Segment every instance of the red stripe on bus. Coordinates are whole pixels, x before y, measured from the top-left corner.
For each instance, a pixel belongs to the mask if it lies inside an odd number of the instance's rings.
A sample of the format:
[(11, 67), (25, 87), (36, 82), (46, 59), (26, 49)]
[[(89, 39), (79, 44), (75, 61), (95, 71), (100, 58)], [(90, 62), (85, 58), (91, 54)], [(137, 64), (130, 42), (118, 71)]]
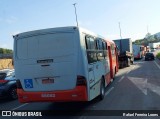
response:
[(76, 88), (72, 90), (59, 91), (55, 91), (41, 92), (27, 92), (22, 89), (17, 89), (18, 98), (21, 103), (32, 102), (61, 102), (78, 101), (88, 101), (87, 91), (86, 86), (76, 86)]

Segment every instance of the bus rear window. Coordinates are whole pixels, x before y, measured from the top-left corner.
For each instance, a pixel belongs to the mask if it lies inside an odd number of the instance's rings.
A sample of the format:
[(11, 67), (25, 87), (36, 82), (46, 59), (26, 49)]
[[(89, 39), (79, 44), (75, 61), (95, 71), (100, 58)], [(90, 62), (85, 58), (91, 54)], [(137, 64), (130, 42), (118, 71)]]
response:
[(75, 47), (74, 44), (74, 40), (73, 33), (56, 33), (54, 34), (39, 35), (20, 39), (17, 40), (17, 57), (20, 59), (31, 59), (47, 57), (56, 57), (60, 56), (69, 55), (73, 53)]

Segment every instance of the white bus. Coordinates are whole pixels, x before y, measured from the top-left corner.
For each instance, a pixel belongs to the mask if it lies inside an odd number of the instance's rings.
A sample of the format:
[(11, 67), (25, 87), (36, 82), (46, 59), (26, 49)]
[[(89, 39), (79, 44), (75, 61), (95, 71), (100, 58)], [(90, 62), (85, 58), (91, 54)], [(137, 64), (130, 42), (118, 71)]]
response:
[(105, 95), (105, 88), (112, 80), (110, 76), (110, 68), (107, 47), (107, 42), (96, 34), (82, 28), (76, 27), (58, 27), (60, 28), (55, 28), (39, 30), (22, 33), (14, 36), (14, 60), (15, 74), (17, 79), (17, 89), (18, 97), (19, 101), (23, 103), (28, 102), (56, 102), (79, 101), (89, 101), (93, 99), (98, 96), (103, 99)]

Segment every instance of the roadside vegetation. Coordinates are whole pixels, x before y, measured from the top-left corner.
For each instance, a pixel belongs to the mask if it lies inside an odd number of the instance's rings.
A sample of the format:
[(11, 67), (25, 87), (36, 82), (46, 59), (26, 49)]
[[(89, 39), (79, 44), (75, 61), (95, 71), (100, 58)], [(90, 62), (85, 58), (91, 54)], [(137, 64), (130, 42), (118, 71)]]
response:
[(4, 48), (0, 48), (0, 70), (3, 69), (10, 68), (8, 69), (13, 69), (14, 68), (13, 65), (13, 58), (12, 60), (13, 56), (13, 50)]
[(12, 50), (3, 48), (0, 48), (0, 54), (12, 54), (14, 52)]
[(158, 52), (156, 56), (159, 60), (160, 58), (160, 52), (159, 53)]
[[(138, 45), (143, 45), (148, 46), (149, 43), (153, 43), (160, 42), (160, 36), (159, 38), (157, 34), (152, 35), (149, 33), (147, 33), (145, 37), (142, 39), (138, 39), (132, 43)], [(160, 34), (160, 33), (159, 32), (159, 34)]]

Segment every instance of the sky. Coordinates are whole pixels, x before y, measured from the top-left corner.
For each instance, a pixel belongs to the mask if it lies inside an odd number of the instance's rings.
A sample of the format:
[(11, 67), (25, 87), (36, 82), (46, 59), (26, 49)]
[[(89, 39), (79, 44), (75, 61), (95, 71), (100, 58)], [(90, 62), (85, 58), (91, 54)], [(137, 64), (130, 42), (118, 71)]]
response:
[(154, 34), (160, 31), (160, 0), (0, 0), (0, 47), (2, 48), (13, 49), (13, 43), (14, 41), (12, 36), (16, 34), (28, 31), (50, 28), (68, 26), (76, 26), (75, 8), (74, 8), (73, 4), (77, 2), (76, 7), (78, 21), (78, 25), (104, 37), (112, 40), (120, 38), (119, 22), (120, 24), (122, 38), (131, 38), (134, 42), (134, 40), (144, 38), (147, 33), (147, 28), (149, 33)]

